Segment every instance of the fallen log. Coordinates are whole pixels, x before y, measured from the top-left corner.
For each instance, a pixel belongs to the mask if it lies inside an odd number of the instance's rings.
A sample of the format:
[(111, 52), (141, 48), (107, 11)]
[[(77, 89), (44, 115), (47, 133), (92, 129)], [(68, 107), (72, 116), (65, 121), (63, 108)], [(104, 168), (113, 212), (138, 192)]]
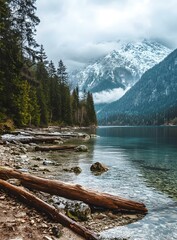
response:
[(36, 210), (44, 212), (49, 215), (52, 219), (60, 223), (64, 226), (69, 228), (73, 231), (86, 239), (91, 240), (98, 240), (98, 236), (93, 232), (86, 228), (82, 226), (65, 215), (57, 210), (56, 208), (48, 204), (42, 200), (31, 193), (20, 187), (15, 186), (1, 179), (0, 180), (0, 189), (4, 189), (4, 190), (9, 192), (9, 193), (14, 195), (21, 199), (28, 204), (34, 207)]
[(66, 183), (56, 180), (51, 180), (38, 177), (25, 173), (23, 173), (13, 169), (4, 167), (0, 167), (0, 178), (8, 179), (9, 178), (16, 178), (21, 180), (21, 184), (26, 187), (37, 190), (45, 192), (63, 197), (74, 200), (79, 200), (91, 205), (95, 206), (114, 210), (119, 211), (125, 211), (143, 213), (147, 213), (147, 209), (144, 204), (135, 201), (129, 200), (119, 197), (106, 193), (102, 193), (85, 188), (79, 185), (70, 184)]
[(36, 146), (35, 149), (37, 151), (52, 151), (67, 150), (73, 150), (78, 146), (74, 145), (53, 145), (51, 146)]
[(62, 140), (61, 137), (57, 137), (53, 136), (55, 137), (51, 136), (47, 136), (49, 137), (34, 137), (32, 138), (32, 142), (36, 143), (40, 143), (44, 142), (47, 143), (45, 142), (49, 143), (52, 143), (57, 140), (57, 141), (61, 141)]
[(3, 135), (2, 140), (3, 142), (7, 142), (6, 141), (10, 142), (17, 141), (25, 144), (26, 143), (52, 143), (57, 140), (57, 141), (61, 141), (62, 140), (61, 137), (57, 136), (51, 136), (41, 137), (25, 136), (15, 137), (5, 138)]

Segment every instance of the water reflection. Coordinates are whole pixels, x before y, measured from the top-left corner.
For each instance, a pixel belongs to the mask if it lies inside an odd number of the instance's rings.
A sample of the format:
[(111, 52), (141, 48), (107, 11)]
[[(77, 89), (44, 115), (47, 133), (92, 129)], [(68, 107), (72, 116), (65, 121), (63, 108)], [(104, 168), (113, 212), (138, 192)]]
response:
[[(101, 137), (95, 139), (88, 143), (90, 149), (88, 153), (70, 155), (67, 160), (63, 158), (63, 164), (73, 165), (78, 164), (82, 169), (82, 173), (76, 177), (70, 173), (66, 176), (65, 174), (58, 174), (57, 178), (77, 183), (91, 188), (140, 201), (145, 203), (149, 210), (149, 214), (142, 220), (136, 223), (110, 230), (103, 233), (102, 235), (108, 238), (117, 237), (123, 237), (131, 239), (143, 239), (156, 240), (177, 239), (177, 230), (176, 226), (177, 222), (177, 207), (176, 203), (177, 195), (177, 152), (176, 148), (177, 138), (177, 128), (163, 127), (112, 127), (108, 128), (99, 128), (96, 133)], [(109, 171), (99, 176), (93, 175), (90, 170), (91, 163), (100, 161), (109, 167)]]
[(155, 187), (159, 190), (168, 194), (176, 199), (177, 199), (177, 153), (176, 149), (177, 133), (177, 127), (113, 127), (111, 128), (100, 128), (97, 133), (103, 136), (112, 136), (105, 139), (110, 142), (105, 144), (111, 144), (116, 148), (120, 148), (126, 152), (127, 158), (129, 160), (132, 162), (132, 166), (140, 169), (143, 176), (147, 181), (149, 185)]
[[(136, 198), (145, 202), (149, 210), (149, 214), (142, 220), (136, 223), (110, 230), (103, 233), (102, 235), (108, 238), (119, 237), (131, 239), (155, 239), (159, 240), (164, 239), (177, 239), (177, 231), (176, 227), (177, 221), (176, 217), (177, 211), (177, 205), (176, 201), (177, 193), (177, 153), (176, 148), (177, 128), (131, 128), (106, 128), (99, 129), (98, 133), (103, 137), (101, 142), (96, 143), (98, 144), (110, 147), (118, 151), (115, 156), (112, 151), (112, 157), (117, 159), (117, 176), (121, 180), (117, 182), (116, 175), (112, 180), (114, 183), (114, 188), (117, 189), (121, 185), (121, 189), (118, 190), (128, 195), (133, 198)], [(117, 155), (120, 151), (124, 157), (122, 161)], [(120, 173), (120, 169), (125, 171)], [(128, 178), (123, 177), (126, 174)], [(116, 186), (115, 182), (120, 185)]]

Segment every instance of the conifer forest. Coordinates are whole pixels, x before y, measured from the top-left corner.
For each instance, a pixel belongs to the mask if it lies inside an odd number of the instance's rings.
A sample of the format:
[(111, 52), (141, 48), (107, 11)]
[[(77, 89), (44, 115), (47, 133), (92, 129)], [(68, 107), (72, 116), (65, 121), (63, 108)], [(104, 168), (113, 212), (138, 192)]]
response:
[(40, 21), (36, 14), (35, 0), (0, 0), (0, 123), (10, 119), (14, 122), (16, 126), (46, 126), (50, 124), (81, 126), (88, 126), (97, 124), (96, 116), (94, 108), (93, 97), (90, 92), (85, 92), (81, 98), (79, 95), (79, 88), (71, 89), (68, 79), (67, 69), (63, 61), (59, 59), (57, 68), (52, 61), (49, 61), (47, 57), (43, 46), (35, 41), (36, 27)]

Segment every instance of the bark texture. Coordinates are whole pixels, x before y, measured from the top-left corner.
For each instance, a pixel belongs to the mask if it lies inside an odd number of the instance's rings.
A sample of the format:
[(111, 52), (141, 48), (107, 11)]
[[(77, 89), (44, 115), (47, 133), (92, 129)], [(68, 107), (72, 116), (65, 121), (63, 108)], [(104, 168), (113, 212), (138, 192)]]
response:
[(54, 151), (69, 150), (73, 150), (78, 146), (74, 145), (53, 145), (51, 146), (36, 146), (35, 149), (37, 151)]
[(60, 212), (53, 207), (31, 193), (20, 187), (17, 187), (1, 179), (0, 180), (0, 189), (3, 189), (23, 200), (23, 201), (29, 205), (33, 206), (36, 210), (44, 212), (49, 215), (52, 219), (71, 229), (73, 231), (86, 239), (91, 240), (97, 240), (99, 239), (97, 235), (93, 232), (88, 229), (87, 229)]
[(56, 180), (52, 180), (34, 176), (26, 173), (22, 173), (18, 171), (14, 170), (10, 168), (0, 167), (0, 178), (6, 179), (11, 178), (15, 178), (20, 179), (23, 186), (33, 189), (45, 192), (63, 197), (74, 200), (79, 200), (91, 205), (95, 206), (114, 210), (119, 211), (124, 211), (142, 213), (147, 213), (147, 209), (143, 203), (141, 203), (116, 196), (106, 193), (100, 193), (100, 192), (85, 188), (80, 185), (69, 184)]

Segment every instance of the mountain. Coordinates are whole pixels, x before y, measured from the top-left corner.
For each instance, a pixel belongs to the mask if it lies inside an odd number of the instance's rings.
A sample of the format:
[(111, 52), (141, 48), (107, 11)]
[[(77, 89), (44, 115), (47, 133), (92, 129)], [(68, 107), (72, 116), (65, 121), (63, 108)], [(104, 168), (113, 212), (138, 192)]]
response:
[(119, 41), (117, 49), (84, 68), (83, 70), (76, 72), (70, 75), (71, 81), (78, 85), (81, 91), (85, 90), (90, 91), (94, 93), (94, 97), (95, 103), (111, 102), (119, 98), (131, 87), (138, 81), (144, 72), (165, 58), (171, 51), (170, 49), (159, 43), (154, 41), (146, 40), (135, 42), (129, 42), (127, 43)]
[(98, 114), (98, 118), (101, 124), (108, 124), (161, 124), (176, 116), (177, 116), (177, 49), (170, 54), (161, 62), (152, 68), (145, 72), (139, 81), (120, 99), (104, 107), (102, 111)]

